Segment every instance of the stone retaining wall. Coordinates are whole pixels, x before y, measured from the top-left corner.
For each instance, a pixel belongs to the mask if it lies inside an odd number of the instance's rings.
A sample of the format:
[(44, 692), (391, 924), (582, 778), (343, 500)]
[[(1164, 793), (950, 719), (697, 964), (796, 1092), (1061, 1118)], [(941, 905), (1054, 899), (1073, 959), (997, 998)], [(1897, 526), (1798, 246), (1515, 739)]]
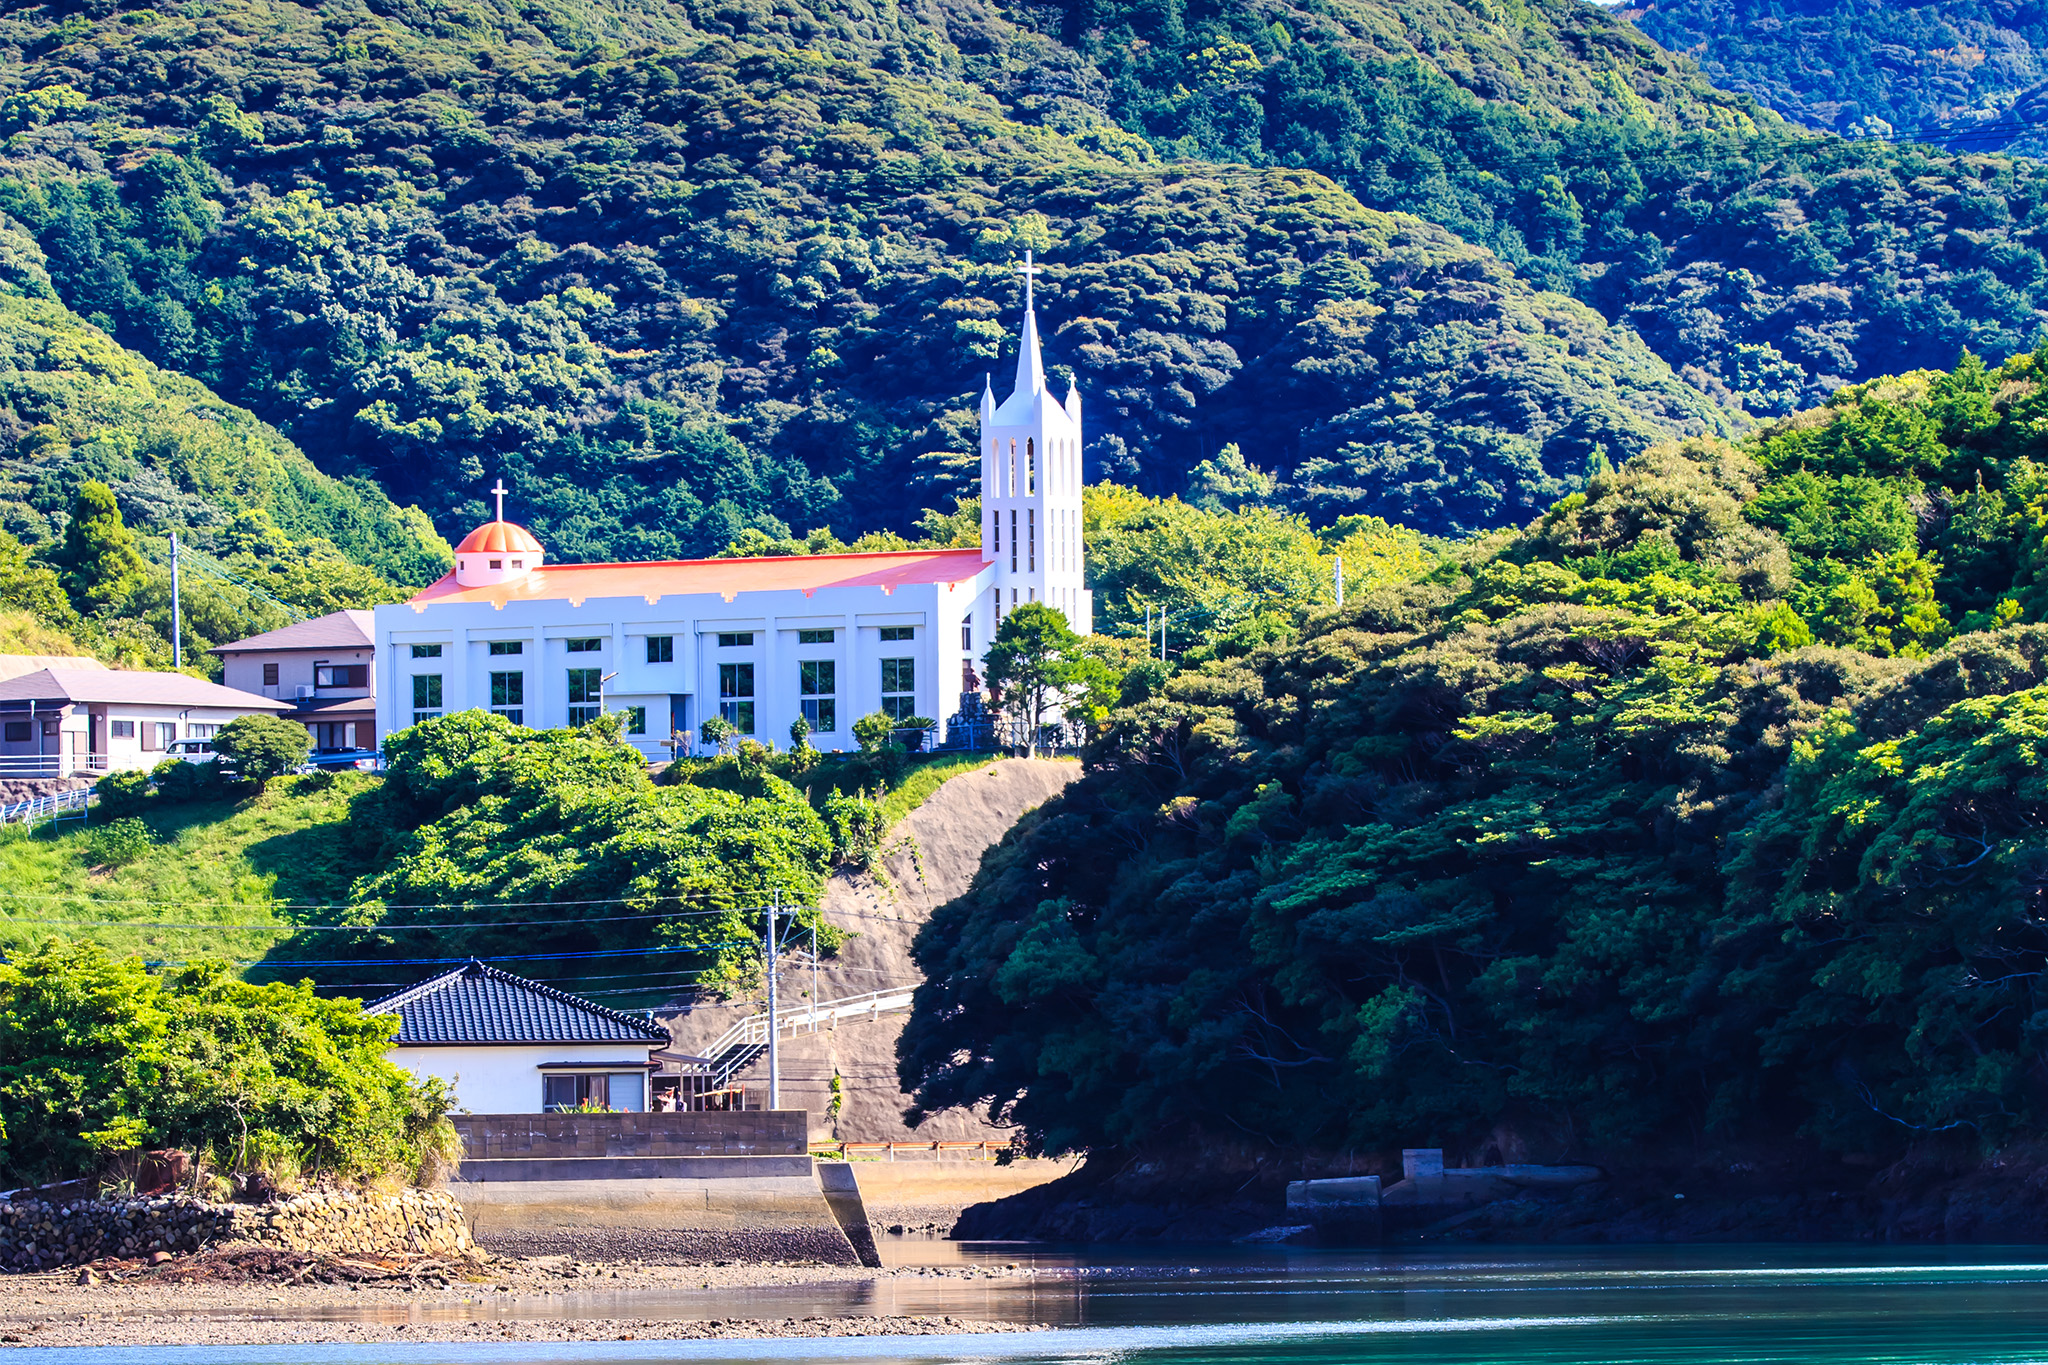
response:
[(21, 1200), (0, 1202), (0, 1270), (37, 1270), (92, 1261), (104, 1257), (139, 1257), (157, 1251), (186, 1255), (218, 1242), (249, 1241), (296, 1250), (348, 1255), (430, 1254), (461, 1257), (475, 1248), (460, 1205), (446, 1192), (409, 1190), (397, 1195), (315, 1192), (265, 1205), (218, 1204), (183, 1196), (52, 1202)]

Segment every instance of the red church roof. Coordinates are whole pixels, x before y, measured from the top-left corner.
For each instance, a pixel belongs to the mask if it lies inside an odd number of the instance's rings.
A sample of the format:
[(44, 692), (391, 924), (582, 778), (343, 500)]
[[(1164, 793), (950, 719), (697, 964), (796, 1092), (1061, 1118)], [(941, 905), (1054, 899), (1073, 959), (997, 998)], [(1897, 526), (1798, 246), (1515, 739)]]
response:
[(730, 603), (741, 592), (799, 590), (808, 595), (821, 588), (878, 587), (890, 592), (899, 587), (971, 581), (985, 567), (980, 548), (802, 556), (564, 565), (550, 564), (498, 585), (465, 587), (451, 573), (411, 598), (416, 608), (441, 603), (570, 600), (640, 596), (651, 602), (670, 595), (718, 594)]
[(542, 547), (536, 538), (525, 528), (514, 523), (498, 520), (485, 523), (468, 534), (456, 548), (457, 553), (528, 553), (541, 551)]

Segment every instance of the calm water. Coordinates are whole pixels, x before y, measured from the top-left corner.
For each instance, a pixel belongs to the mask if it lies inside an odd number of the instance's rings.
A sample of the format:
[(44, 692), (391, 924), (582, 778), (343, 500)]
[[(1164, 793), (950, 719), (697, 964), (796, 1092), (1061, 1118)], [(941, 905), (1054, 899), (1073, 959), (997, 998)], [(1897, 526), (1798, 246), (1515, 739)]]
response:
[(888, 1253), (898, 1262), (957, 1260), (1040, 1265), (1048, 1273), (1031, 1281), (904, 1276), (870, 1286), (707, 1293), (594, 1292), (533, 1304), (492, 1302), (409, 1316), (778, 1317), (830, 1313), (944, 1314), (1060, 1324), (1059, 1334), (829, 1341), (348, 1346), (20, 1351), (17, 1358), (46, 1365), (420, 1365), (437, 1362), (545, 1365), (550, 1362), (854, 1362), (1151, 1365), (1581, 1365), (1847, 1365), (1851, 1362), (2048, 1364), (2048, 1248), (1949, 1248), (1926, 1251), (1778, 1247), (1489, 1249), (1454, 1252), (1324, 1253), (1227, 1249), (1173, 1252), (899, 1243)]

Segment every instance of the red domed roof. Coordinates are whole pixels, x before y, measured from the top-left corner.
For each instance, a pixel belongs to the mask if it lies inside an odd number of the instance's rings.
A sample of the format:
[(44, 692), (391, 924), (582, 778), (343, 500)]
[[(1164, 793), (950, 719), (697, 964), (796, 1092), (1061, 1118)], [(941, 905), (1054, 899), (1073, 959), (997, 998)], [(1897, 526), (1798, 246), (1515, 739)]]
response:
[(485, 523), (468, 534), (456, 548), (457, 553), (517, 553), (542, 552), (542, 546), (530, 532), (516, 524), (500, 520)]

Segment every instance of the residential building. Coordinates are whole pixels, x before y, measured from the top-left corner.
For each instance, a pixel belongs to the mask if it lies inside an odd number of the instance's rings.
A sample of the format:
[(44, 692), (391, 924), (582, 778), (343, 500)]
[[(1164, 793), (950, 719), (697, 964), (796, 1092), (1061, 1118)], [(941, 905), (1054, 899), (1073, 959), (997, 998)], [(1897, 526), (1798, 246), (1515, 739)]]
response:
[(1080, 396), (1071, 387), (1062, 401), (1047, 390), (1027, 264), (1025, 307), (1014, 391), (999, 407), (986, 380), (981, 405), (982, 544), (976, 548), (768, 558), (557, 565), (527, 528), (504, 521), (502, 485), (496, 517), (460, 542), (452, 572), (405, 603), (375, 609), (379, 733), (466, 708), (484, 709), (537, 729), (579, 724), (607, 711), (626, 715), (626, 738), (651, 759), (670, 756), (670, 744), (687, 746), (711, 716), (781, 746), (799, 718), (820, 750), (852, 748), (852, 722), (869, 713), (940, 719), (979, 701), (981, 661), (1005, 612), (1030, 601), (1058, 606), (1078, 632), (1091, 629), (1092, 603), (1083, 583)]
[(286, 713), (292, 705), (177, 673), (83, 668), (50, 668), (0, 681), (0, 773), (9, 776), (53, 776), (151, 767), (163, 759), (170, 744), (181, 739), (212, 738), (224, 724), (245, 715)]
[(210, 651), (222, 658), (225, 685), (293, 704), (286, 716), (307, 726), (316, 753), (376, 748), (378, 736), (373, 612), (366, 610), (343, 610), (219, 646)]
[(670, 1042), (670, 1032), (643, 1017), (626, 1014), (474, 960), (465, 965), (368, 1004), (366, 1012), (400, 1017), (390, 1060), (417, 1076), (437, 1076), (449, 1084), (461, 1109), (482, 1114), (539, 1113), (583, 1108), (643, 1112), (648, 1109), (648, 1075), (658, 1065), (649, 1054)]

